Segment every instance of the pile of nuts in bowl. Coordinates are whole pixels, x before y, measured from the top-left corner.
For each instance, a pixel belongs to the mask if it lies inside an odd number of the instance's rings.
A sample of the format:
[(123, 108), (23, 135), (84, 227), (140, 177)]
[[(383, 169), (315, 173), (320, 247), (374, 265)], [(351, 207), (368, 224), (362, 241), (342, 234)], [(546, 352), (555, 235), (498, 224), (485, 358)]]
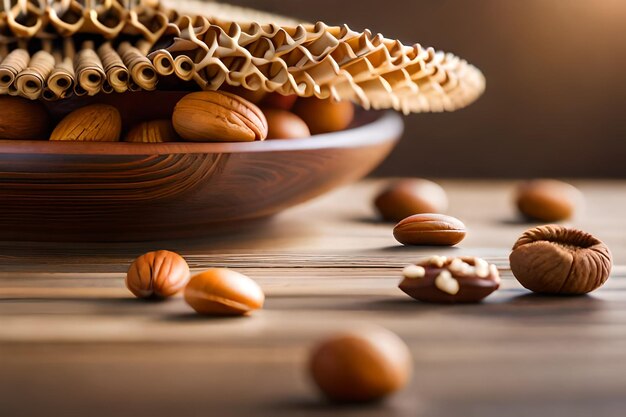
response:
[(305, 138), (315, 134), (328, 133), (345, 129), (351, 124), (354, 116), (353, 103), (292, 96), (283, 96), (277, 93), (257, 94), (242, 89), (236, 90), (229, 91), (198, 91), (185, 94), (175, 105), (173, 111), (168, 117), (136, 121), (131, 126), (124, 126), (122, 114), (115, 104), (115, 100), (126, 100), (127, 96), (114, 97), (113, 104), (96, 102), (76, 109), (55, 122), (43, 103), (18, 97), (0, 96), (0, 139), (68, 141), (81, 141), (154, 143), (180, 141), (207, 142), (247, 142), (256, 140)]

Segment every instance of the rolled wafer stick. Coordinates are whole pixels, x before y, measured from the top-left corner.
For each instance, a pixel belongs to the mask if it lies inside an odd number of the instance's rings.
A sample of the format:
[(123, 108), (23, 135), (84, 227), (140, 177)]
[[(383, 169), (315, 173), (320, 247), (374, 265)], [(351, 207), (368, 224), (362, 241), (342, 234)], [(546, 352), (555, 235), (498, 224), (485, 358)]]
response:
[(54, 68), (48, 79), (47, 85), (44, 91), (44, 99), (65, 98), (71, 94), (75, 81), (74, 65), (73, 65), (75, 54), (73, 43), (71, 39), (67, 38), (65, 42), (63, 55), (58, 51), (54, 54), (56, 63)]
[(32, 57), (27, 68), (19, 73), (16, 77), (15, 82), (16, 87), (20, 95), (32, 100), (39, 98), (43, 90), (48, 77), (55, 65), (55, 59), (49, 51), (45, 50), (38, 50)]
[(174, 72), (180, 79), (184, 81), (188, 81), (194, 78), (195, 68), (194, 62), (189, 56), (183, 55), (178, 55), (174, 60)]
[(12, 86), (13, 86), (16, 76), (27, 67), (30, 60), (30, 56), (27, 50), (19, 47), (9, 53), (5, 58), (0, 65), (0, 91), (10, 92)]
[(91, 96), (96, 94), (101, 91), (106, 75), (102, 63), (95, 50), (93, 41), (85, 41), (81, 49), (76, 56), (74, 65), (77, 81), (74, 88), (77, 96), (85, 93)]
[(174, 58), (168, 50), (160, 49), (149, 55), (158, 74), (162, 76), (168, 76), (174, 73)]
[(21, 38), (30, 38), (36, 35), (45, 24), (47, 20), (44, 13), (45, 9), (38, 7), (38, 5), (27, 0), (18, 0), (16, 4), (11, 7), (11, 0), (3, 0), (4, 9), (6, 12), (6, 23), (10, 30), (17, 36)]
[(155, 68), (151, 61), (146, 56), (149, 45), (147, 46), (139, 41), (138, 46), (147, 51), (143, 52), (137, 47), (132, 46), (129, 42), (123, 42), (118, 46), (118, 51), (124, 63), (128, 68), (133, 82), (142, 89), (150, 91), (156, 89), (156, 85), (158, 80), (158, 76)]
[(128, 90), (129, 72), (122, 59), (112, 46), (110, 42), (104, 42), (98, 49), (98, 55), (102, 62), (106, 76), (107, 81), (104, 86), (107, 87), (106, 84), (115, 92), (122, 93)]

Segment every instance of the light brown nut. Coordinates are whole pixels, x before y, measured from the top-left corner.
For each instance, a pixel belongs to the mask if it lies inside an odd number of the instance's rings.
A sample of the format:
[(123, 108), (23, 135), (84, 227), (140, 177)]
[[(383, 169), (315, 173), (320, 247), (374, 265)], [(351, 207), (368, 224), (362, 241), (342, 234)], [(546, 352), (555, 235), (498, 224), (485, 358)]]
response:
[(183, 289), (189, 280), (189, 268), (187, 263), (181, 256), (176, 253), (164, 250), (160, 250), (147, 253), (139, 257), (131, 264), (126, 277), (126, 286), (137, 298), (163, 298), (171, 296), (177, 293)]
[(265, 108), (263, 110), (268, 123), (268, 134), (267, 139), (281, 139), (304, 138), (311, 136), (309, 129), (305, 122), (298, 116), (288, 111), (279, 109)]
[(367, 331), (351, 332), (334, 336), (320, 342), (311, 352), (309, 364), (311, 374), (314, 381), (323, 393), (331, 400), (341, 402), (362, 402), (379, 400), (404, 387), (410, 379), (412, 372), (412, 358), (409, 350), (405, 343), (395, 334), (385, 329), (372, 329)]
[(338, 102), (327, 99), (323, 100), (315, 98), (297, 99), (292, 111), (297, 115), (308, 125), (310, 131), (312, 135), (333, 132), (342, 130), (348, 127), (354, 118), (354, 107), (352, 103), (346, 101)]
[(499, 272), (494, 264), (488, 264), (484, 259), (473, 257), (465, 257), (449, 258), (437, 256), (420, 261), (416, 264), (405, 267), (403, 271), (404, 278), (398, 287), (408, 295), (420, 301), (436, 303), (472, 303), (480, 301), (499, 288), (500, 280)]
[(263, 140), (267, 137), (268, 129), (267, 121), (261, 110), (252, 103), (231, 93), (214, 91), (203, 91), (188, 94), (177, 103), (174, 109), (172, 120), (175, 131), (184, 139), (192, 141), (220, 141), (229, 142)]
[(581, 192), (571, 185), (561, 181), (544, 179), (542, 180), (534, 180), (521, 183), (516, 190), (516, 204), (521, 214), (530, 219), (545, 222), (552, 222), (564, 220), (572, 217), (579, 206), (582, 205), (583, 197)]
[(509, 257), (512, 272), (519, 282), (526, 288), (534, 292), (550, 294), (584, 294), (599, 288), (608, 279), (612, 266), (612, 258), (610, 250), (602, 241), (587, 233), (579, 230), (556, 225), (546, 225), (527, 230), (517, 241)]
[(20, 97), (0, 96), (0, 139), (19, 139), (23, 140), (46, 139), (50, 128), (50, 118), (45, 108), (40, 102), (28, 100)]
[(405, 179), (394, 182), (384, 189), (375, 199), (374, 204), (382, 218), (385, 220), (397, 222), (405, 218), (414, 214), (431, 213), (442, 213), (448, 208), (448, 201), (446, 193), (441, 186), (429, 180), (414, 178), (416, 179)]
[(466, 234), (466, 227), (461, 221), (453, 217), (440, 214), (427, 213), (413, 215), (406, 218), (401, 221), (394, 227), (393, 234), (397, 241), (406, 245), (423, 245), (446, 246), (452, 246), (463, 240)]
[(245, 275), (226, 268), (213, 268), (193, 276), (185, 288), (184, 296), (187, 303), (199, 313), (209, 315), (243, 315), (255, 310), (262, 308), (265, 296), (262, 290), (257, 283)]
[(78, 109), (65, 116), (52, 132), (49, 140), (56, 141), (66, 140), (73, 141), (119, 141), (122, 125), (120, 113), (115, 107), (103, 104), (93, 104)]
[(176, 141), (178, 136), (174, 130), (171, 121), (168, 119), (162, 119), (160, 120), (155, 120), (143, 122), (136, 125), (126, 134), (125, 141), (139, 143), (158, 143)]

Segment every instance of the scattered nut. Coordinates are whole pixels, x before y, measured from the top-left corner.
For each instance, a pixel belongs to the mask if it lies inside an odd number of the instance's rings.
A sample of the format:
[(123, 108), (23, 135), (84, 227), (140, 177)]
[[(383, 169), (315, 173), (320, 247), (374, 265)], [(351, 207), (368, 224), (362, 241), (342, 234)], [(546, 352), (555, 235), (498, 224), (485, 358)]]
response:
[(28, 100), (20, 97), (0, 96), (0, 128), (0, 139), (20, 139), (24, 140), (47, 139), (50, 126), (50, 118), (45, 108), (40, 102)]
[(352, 103), (346, 101), (336, 102), (329, 99), (323, 100), (315, 98), (297, 99), (292, 111), (306, 122), (312, 135), (317, 134), (333, 132), (345, 129), (349, 126), (354, 117), (354, 107)]
[[(500, 280), (499, 273), (495, 265), (489, 264), (483, 259), (475, 257), (464, 257), (450, 258), (435, 256), (424, 260), (415, 265), (408, 265), (403, 271), (404, 278), (399, 286), (401, 290), (413, 298), (421, 301), (437, 303), (471, 303), (480, 301), (499, 288)], [(424, 271), (424, 275), (411, 273), (418, 267)]]
[(187, 303), (199, 313), (209, 315), (242, 315), (247, 314), (254, 310), (262, 308), (265, 296), (262, 290), (257, 283), (245, 275), (225, 268), (213, 268), (193, 276), (185, 288), (184, 296)]
[(345, 333), (327, 339), (318, 344), (312, 351), (310, 358), (310, 371), (314, 381), (324, 394), (331, 400), (341, 402), (362, 402), (379, 400), (404, 387), (409, 381), (412, 371), (412, 360), (410, 352), (406, 345), (396, 334), (384, 329), (375, 329), (366, 331)]
[(127, 134), (124, 141), (139, 143), (158, 143), (174, 141), (176, 140), (178, 136), (174, 130), (171, 121), (167, 119), (160, 120), (154, 120), (140, 123), (133, 127)]
[(188, 281), (189, 277), (189, 268), (187, 263), (181, 256), (176, 253), (164, 250), (160, 250), (147, 253), (137, 258), (131, 265), (128, 271), (125, 282), (128, 289), (138, 298), (163, 298), (171, 296), (177, 293), (184, 288)]
[(177, 103), (174, 110), (172, 120), (174, 128), (183, 139), (194, 141), (222, 141), (226, 142), (264, 140), (268, 132), (268, 126), (265, 117), (260, 109), (252, 103), (231, 93), (214, 91), (203, 91), (188, 94)]
[(464, 224), (459, 220), (453, 217), (439, 214), (429, 214), (418, 214), (410, 216), (399, 222), (394, 228), (393, 233), (395, 238), (401, 243), (407, 245), (425, 245), (452, 246), (463, 240), (466, 234), (466, 229)]
[(56, 141), (66, 140), (75, 141), (119, 141), (122, 125), (120, 113), (115, 107), (103, 104), (93, 104), (78, 109), (65, 116), (52, 132), (49, 140)]
[(533, 180), (522, 183), (518, 187), (516, 193), (516, 203), (519, 210), (523, 215), (532, 220), (536, 220), (544, 222), (552, 222), (564, 220), (570, 218), (574, 215), (576, 208), (582, 204), (583, 197), (581, 192), (573, 186), (565, 182), (554, 180)]
[(519, 282), (526, 288), (534, 292), (550, 294), (583, 294), (588, 293), (602, 286), (609, 277), (612, 266), (612, 257), (609, 248), (601, 241), (588, 233), (578, 230), (556, 225), (546, 225), (527, 230), (516, 242), (509, 257), (512, 272)]
[(267, 139), (280, 139), (303, 138), (311, 136), (307, 124), (299, 117), (291, 112), (279, 109), (264, 108), (263, 111), (267, 120), (268, 126), (268, 132)]
[(448, 203), (447, 196), (443, 188), (434, 182), (423, 179), (405, 179), (393, 183), (381, 192), (376, 198), (374, 202), (375, 206), (383, 219), (397, 222), (405, 218), (414, 214), (431, 213), (442, 213), (447, 209)]

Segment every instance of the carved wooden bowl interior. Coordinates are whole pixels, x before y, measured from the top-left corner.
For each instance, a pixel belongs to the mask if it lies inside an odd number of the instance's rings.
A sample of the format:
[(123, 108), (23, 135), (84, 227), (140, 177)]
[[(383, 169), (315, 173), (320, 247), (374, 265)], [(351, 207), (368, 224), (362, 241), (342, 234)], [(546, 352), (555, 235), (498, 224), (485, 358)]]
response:
[(157, 144), (52, 142), (44, 141), (0, 141), (0, 240), (64, 241), (146, 241), (208, 236), (237, 226), (245, 226), (249, 221), (268, 217), (292, 206), (316, 197), (338, 186), (360, 178), (368, 173), (386, 157), (402, 133), (402, 119), (395, 113), (359, 112), (351, 128), (340, 132), (314, 136), (310, 138), (244, 143), (161, 143)]

